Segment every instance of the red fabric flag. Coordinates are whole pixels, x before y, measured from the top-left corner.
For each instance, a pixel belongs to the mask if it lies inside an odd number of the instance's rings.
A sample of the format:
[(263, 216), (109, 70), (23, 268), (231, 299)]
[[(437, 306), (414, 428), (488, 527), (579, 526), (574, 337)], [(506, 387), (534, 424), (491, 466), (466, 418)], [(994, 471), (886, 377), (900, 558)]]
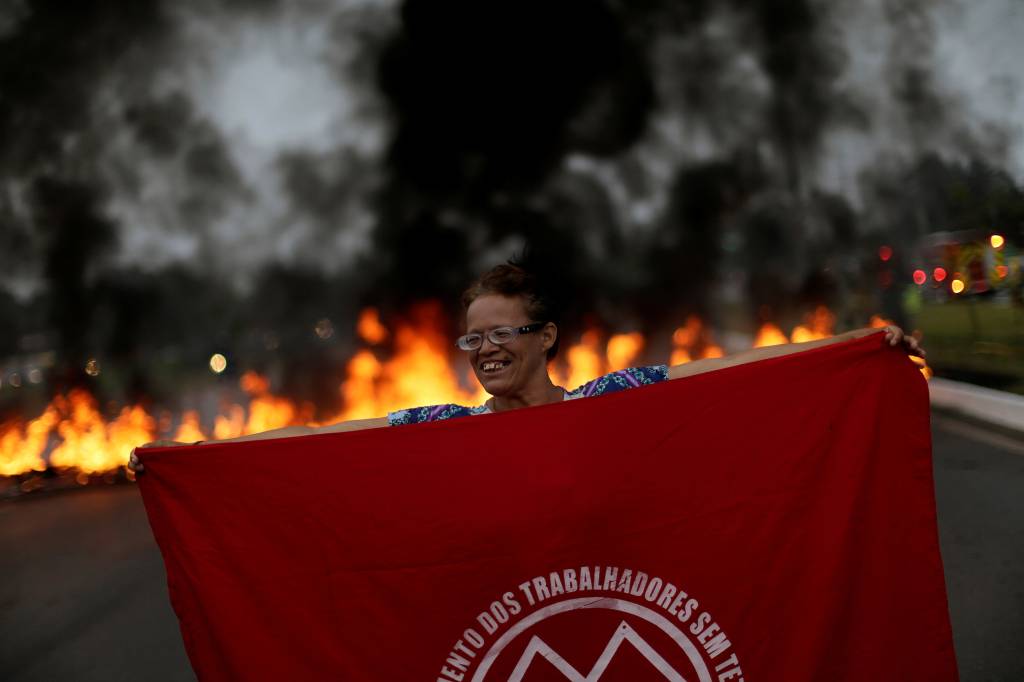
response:
[(715, 682), (740, 681), (953, 680), (957, 678), (936, 529), (926, 382), (903, 353), (885, 346), (880, 335), (610, 395), (485, 416), (351, 433), (141, 452), (147, 472), (138, 481), (166, 565), (170, 594), (193, 666), (202, 680), (660, 681)]

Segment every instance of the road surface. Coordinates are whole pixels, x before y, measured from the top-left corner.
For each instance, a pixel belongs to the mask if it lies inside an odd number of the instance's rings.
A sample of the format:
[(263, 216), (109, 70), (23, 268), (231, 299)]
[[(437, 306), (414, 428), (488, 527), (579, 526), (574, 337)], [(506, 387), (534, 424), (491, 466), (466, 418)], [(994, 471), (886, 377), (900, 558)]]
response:
[[(31, 496), (0, 506), (0, 679), (8, 682), (194, 680), (168, 600), (162, 562), (148, 526), (138, 492), (132, 485), (88, 488), (70, 493)], [(937, 416), (934, 422), (935, 472), (941, 542), (958, 660), (963, 682), (1024, 681), (1024, 444), (976, 426)]]

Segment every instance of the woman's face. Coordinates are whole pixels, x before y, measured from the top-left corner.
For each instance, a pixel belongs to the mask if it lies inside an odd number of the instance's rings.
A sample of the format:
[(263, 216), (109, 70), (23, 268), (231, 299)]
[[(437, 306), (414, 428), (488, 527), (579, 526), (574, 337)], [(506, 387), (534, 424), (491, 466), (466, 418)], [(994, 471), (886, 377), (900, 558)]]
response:
[(478, 297), (468, 307), (466, 315), (466, 333), (480, 333), (484, 335), (481, 348), (467, 352), (475, 374), (486, 391), (492, 395), (499, 396), (511, 394), (523, 388), (540, 372), (546, 372), (546, 353), (553, 343), (557, 332), (553, 323), (534, 333), (521, 334), (509, 343), (498, 345), (491, 342), (486, 335), (489, 331), (499, 327), (520, 327), (536, 321), (529, 319), (521, 298), (489, 294)]

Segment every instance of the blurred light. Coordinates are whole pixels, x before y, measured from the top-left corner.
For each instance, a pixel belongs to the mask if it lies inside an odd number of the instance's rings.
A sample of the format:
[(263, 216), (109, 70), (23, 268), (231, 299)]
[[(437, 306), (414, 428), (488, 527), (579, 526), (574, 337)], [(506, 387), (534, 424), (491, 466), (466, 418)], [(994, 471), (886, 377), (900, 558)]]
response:
[(998, 234), (993, 234), (990, 238), (990, 243), (993, 249), (998, 249), (1004, 245), (1005, 241), (1004, 237)]
[(997, 265), (995, 269), (998, 277), (1001, 278), (1005, 278), (1008, 273), (1008, 267), (1005, 265)]
[(890, 260), (893, 254), (893, 251), (891, 247), (887, 245), (884, 245), (879, 248), (878, 254), (880, 259), (884, 262), (886, 262)]
[(936, 282), (941, 282), (945, 280), (947, 276), (947, 273), (945, 269), (941, 267), (936, 267), (933, 271), (933, 277)]
[(37, 384), (41, 382), (42, 378), (42, 372), (37, 368), (33, 368), (29, 370), (27, 377), (30, 383)]
[(951, 283), (951, 288), (954, 294), (959, 294), (963, 292), (965, 288), (965, 284), (962, 280), (958, 279), (954, 279)]
[(101, 371), (100, 363), (94, 358), (90, 358), (87, 362), (84, 369), (87, 375), (94, 377), (99, 375)]
[(212, 355), (209, 361), (210, 369), (215, 373), (220, 374), (226, 369), (227, 365), (226, 357), (223, 354), (217, 353)]
[(316, 322), (314, 329), (317, 336), (321, 339), (325, 340), (333, 336), (334, 330), (331, 322), (328, 318), (324, 318)]
[(913, 281), (918, 285), (922, 285), (926, 282), (927, 278), (927, 274), (922, 270), (919, 269), (914, 271), (913, 276)]
[(21, 385), (21, 378), (19, 374), (15, 372), (9, 375), (8, 382), (11, 387), (15, 388), (19, 388)]

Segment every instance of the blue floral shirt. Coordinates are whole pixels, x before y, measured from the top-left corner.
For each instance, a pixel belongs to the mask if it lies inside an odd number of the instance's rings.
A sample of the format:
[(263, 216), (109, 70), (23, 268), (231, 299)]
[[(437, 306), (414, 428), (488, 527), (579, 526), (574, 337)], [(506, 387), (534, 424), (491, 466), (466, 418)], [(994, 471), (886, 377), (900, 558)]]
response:
[[(565, 392), (564, 400), (569, 400), (607, 394), (668, 380), (668, 366), (663, 364), (653, 366), (624, 369), (601, 376), (577, 388), (571, 392)], [(442, 420), (460, 417), (491, 413), (490, 408), (486, 404), (473, 407), (469, 407), (453, 404), (441, 404), (400, 410), (388, 413), (388, 423), (392, 426)]]

